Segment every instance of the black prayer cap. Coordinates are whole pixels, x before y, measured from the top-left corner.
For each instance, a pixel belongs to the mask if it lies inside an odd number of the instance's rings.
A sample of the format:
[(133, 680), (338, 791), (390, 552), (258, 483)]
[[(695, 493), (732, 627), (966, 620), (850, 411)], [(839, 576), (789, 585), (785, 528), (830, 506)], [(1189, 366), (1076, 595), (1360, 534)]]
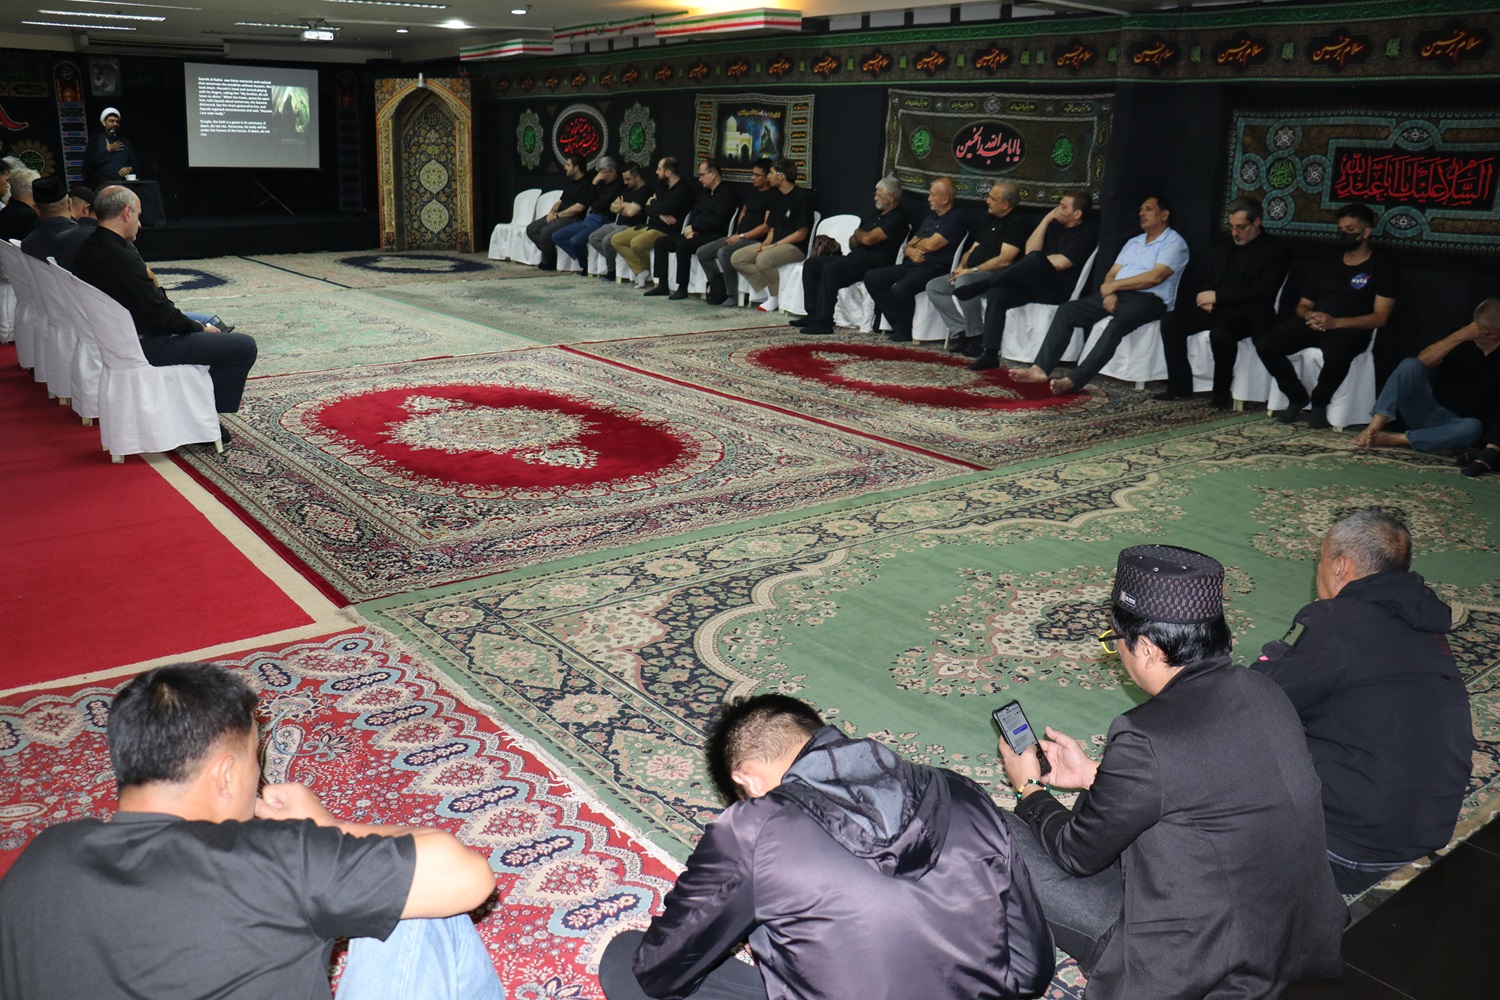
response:
[(34, 203), (40, 205), (50, 205), (62, 201), (68, 197), (68, 191), (67, 184), (64, 178), (54, 175), (36, 179), (32, 186), (32, 195)]
[(83, 202), (88, 205), (92, 206), (95, 199), (95, 191), (91, 188), (82, 184), (73, 184), (68, 191), (68, 195), (73, 198)]
[(1150, 621), (1174, 624), (1208, 624), (1223, 614), (1223, 566), (1211, 557), (1195, 551), (1179, 547), (1153, 544), (1130, 547), (1120, 553), (1112, 598), (1114, 604)]

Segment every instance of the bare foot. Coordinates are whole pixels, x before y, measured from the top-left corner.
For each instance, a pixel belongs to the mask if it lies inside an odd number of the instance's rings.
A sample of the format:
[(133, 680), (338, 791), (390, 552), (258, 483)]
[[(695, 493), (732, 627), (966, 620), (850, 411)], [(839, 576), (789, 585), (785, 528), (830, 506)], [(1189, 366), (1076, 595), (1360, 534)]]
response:
[(1371, 447), (1373, 443), (1373, 437), (1377, 432), (1367, 428), (1353, 439), (1353, 447), (1363, 449)]
[(1409, 447), (1409, 440), (1405, 434), (1378, 431), (1371, 435), (1371, 447)]
[(1050, 387), (1053, 394), (1059, 396), (1069, 394), (1075, 391), (1074, 385), (1071, 379), (1065, 377), (1050, 380)]
[(1009, 374), (1013, 381), (1024, 383), (1040, 383), (1049, 381), (1049, 375), (1037, 366), (1033, 365), (1025, 368), (1010, 369)]

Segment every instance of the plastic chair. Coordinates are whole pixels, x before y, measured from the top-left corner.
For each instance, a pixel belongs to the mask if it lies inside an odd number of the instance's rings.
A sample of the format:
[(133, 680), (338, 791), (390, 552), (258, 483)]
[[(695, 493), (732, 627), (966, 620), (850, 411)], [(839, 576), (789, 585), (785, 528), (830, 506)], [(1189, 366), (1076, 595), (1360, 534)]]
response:
[(527, 238), (525, 231), (532, 221), (545, 218), (562, 195), (561, 188), (542, 193), (538, 196), (531, 219), (524, 223), (519, 223), (519, 229), (513, 232), (508, 257), (515, 262), (536, 266), (542, 262), (541, 251)]
[(492, 259), (509, 259), (512, 255), (512, 249), (516, 239), (525, 240), (525, 230), (528, 224), (535, 219), (536, 204), (541, 194), (540, 188), (530, 188), (520, 192), (515, 196), (510, 221), (496, 225), (492, 233), (488, 256)]
[[(1379, 330), (1372, 332), (1370, 344), (1351, 364), (1348, 374), (1335, 392), (1327, 407), (1327, 416), (1331, 426), (1339, 430), (1352, 425), (1362, 425), (1368, 422), (1377, 397), (1373, 352)], [(1290, 355), (1290, 359), (1305, 390), (1310, 394), (1323, 370), (1324, 358), (1321, 348), (1311, 347)], [(1273, 381), (1267, 399), (1267, 414), (1288, 407), (1290, 401)]]
[[(1000, 352), (1005, 358), (1029, 364), (1036, 358), (1059, 305), (1031, 302), (1008, 310)], [(1081, 297), (1091, 274), (1098, 251), (1097, 246), (1080, 268), (1070, 300), (1075, 300)], [(1061, 359), (1066, 362), (1074, 361), (1082, 356), (1083, 333), (1076, 331)]]
[(152, 366), (146, 361), (129, 312), (97, 289), (80, 282), (75, 290), (88, 322), (79, 333), (97, 345), (103, 366), (98, 395), (102, 444), (117, 464), (127, 455), (168, 451), (184, 444), (211, 442), (222, 452), (219, 423), (207, 365)]
[(70, 290), (62, 283), (65, 278), (71, 280), (71, 275), (56, 265), (55, 260), (40, 261), (26, 256), (26, 263), (30, 266), (34, 288), (46, 318), (42, 336), (41, 350), (45, 357), (48, 392), (58, 398), (60, 405), (68, 405), (74, 392), (71, 380), (72, 358), (77, 342), (77, 320), (66, 300)]

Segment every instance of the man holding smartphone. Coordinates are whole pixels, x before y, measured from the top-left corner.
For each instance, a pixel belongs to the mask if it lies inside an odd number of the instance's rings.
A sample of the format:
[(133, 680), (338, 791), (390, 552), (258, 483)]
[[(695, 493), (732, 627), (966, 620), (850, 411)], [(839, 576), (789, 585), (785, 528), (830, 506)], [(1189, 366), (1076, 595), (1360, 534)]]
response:
[(1102, 761), (1092, 761), (1076, 740), (1048, 727), (1040, 748), (1051, 764), (1050, 784), (1083, 791), (1071, 811), (1046, 790), (1034, 749), (1019, 755), (1000, 742), (1005, 772), (1018, 797), (1012, 828), (1059, 946), (1077, 959), (1089, 978), (1089, 1000), (1276, 996), (1293, 979), (1341, 974), (1340, 938), (1348, 916), (1325, 859), (1321, 790), (1295, 709), (1272, 680), (1230, 662), (1231, 636), (1222, 612), (1223, 566), (1204, 554), (1170, 546), (1145, 544), (1120, 553), (1106, 645), (1118, 651), (1124, 670), (1151, 699), (1114, 720)]

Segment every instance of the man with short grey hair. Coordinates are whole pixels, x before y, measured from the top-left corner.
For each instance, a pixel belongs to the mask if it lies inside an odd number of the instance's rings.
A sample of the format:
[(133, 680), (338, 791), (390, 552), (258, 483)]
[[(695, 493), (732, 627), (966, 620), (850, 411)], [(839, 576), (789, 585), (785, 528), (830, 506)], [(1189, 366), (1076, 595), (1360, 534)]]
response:
[(789, 324), (808, 334), (832, 334), (838, 295), (843, 288), (859, 282), (867, 273), (891, 260), (896, 246), (903, 242), (910, 228), (901, 206), (902, 191), (897, 178), (887, 176), (876, 182), (872, 210), (850, 236), (847, 254), (822, 254), (809, 257), (804, 263), (801, 274), (807, 315), (792, 319)]
[(1268, 675), (1284, 689), (1302, 720), (1308, 746), (1321, 782), (1329, 861), (1339, 890), (1354, 894), (1378, 882), (1391, 871), (1447, 846), (1467, 788), (1473, 752), (1472, 720), (1464, 680), (1446, 635), (1452, 630), (1452, 611), (1411, 568), (1411, 535), (1399, 517), (1380, 509), (1365, 509), (1349, 515), (1330, 528), (1323, 541), (1316, 572), (1317, 601), (1302, 608), (1284, 639), (1266, 645), (1254, 668)]
[(32, 190), (33, 183), (40, 175), (34, 170), (23, 166), (11, 170), (9, 181), (10, 200), (0, 212), (0, 239), (23, 239), (38, 222), (39, 216), (34, 205)]
[(925, 288), (929, 301), (943, 319), (949, 338), (948, 351), (956, 353), (965, 352), (971, 343), (977, 347), (983, 339), (983, 303), (977, 298), (962, 300), (955, 298), (956, 290), (968, 284), (989, 281), (993, 273), (1007, 267), (1020, 258), (1030, 232), (1023, 224), (1016, 210), (1020, 203), (1019, 188), (1013, 181), (999, 180), (992, 185), (986, 199), (988, 214), (976, 238), (951, 274), (934, 277)]

